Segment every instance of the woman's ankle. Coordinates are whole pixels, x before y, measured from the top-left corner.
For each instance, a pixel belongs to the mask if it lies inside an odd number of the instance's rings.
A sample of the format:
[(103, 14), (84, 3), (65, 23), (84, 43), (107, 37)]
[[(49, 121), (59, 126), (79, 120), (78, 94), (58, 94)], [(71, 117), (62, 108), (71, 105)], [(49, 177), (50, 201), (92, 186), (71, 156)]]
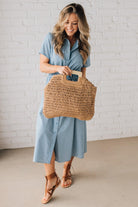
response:
[(64, 162), (64, 165), (67, 166), (67, 165), (72, 163), (74, 157), (70, 157), (72, 158), (68, 161)]

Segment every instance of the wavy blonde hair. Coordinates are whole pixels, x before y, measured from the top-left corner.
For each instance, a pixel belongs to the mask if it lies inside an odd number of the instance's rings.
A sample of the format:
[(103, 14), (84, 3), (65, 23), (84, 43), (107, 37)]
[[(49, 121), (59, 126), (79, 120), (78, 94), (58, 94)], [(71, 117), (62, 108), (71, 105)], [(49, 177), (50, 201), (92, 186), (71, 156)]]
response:
[(63, 45), (64, 40), (67, 36), (67, 35), (64, 29), (64, 25), (68, 18), (71, 13), (75, 13), (77, 15), (78, 19), (78, 29), (76, 33), (75, 34), (76, 39), (80, 40), (79, 41), (79, 51), (83, 59), (83, 61), (84, 65), (90, 52), (90, 46), (88, 42), (88, 38), (90, 37), (89, 32), (89, 27), (84, 11), (83, 7), (79, 4), (72, 3), (63, 8), (60, 12), (58, 21), (54, 27), (52, 32), (53, 34), (53, 38), (54, 48), (55, 52), (61, 56), (61, 57), (65, 57), (64, 56), (61, 49)]

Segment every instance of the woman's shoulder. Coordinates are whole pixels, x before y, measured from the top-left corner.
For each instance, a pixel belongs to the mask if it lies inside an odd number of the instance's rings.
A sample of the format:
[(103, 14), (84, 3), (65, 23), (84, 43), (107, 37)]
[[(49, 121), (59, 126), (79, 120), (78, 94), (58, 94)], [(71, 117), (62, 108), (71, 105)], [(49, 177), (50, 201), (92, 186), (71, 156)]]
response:
[(45, 40), (46, 39), (51, 41), (53, 37), (53, 36), (52, 32), (48, 32), (45, 36)]

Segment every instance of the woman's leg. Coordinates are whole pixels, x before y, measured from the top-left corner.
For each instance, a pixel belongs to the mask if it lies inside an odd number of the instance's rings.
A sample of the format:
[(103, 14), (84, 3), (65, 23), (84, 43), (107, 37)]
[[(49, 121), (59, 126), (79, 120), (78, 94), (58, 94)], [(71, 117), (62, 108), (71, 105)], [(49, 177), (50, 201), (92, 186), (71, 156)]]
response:
[[(45, 169), (45, 172), (46, 176), (47, 176), (53, 173), (54, 171), (55, 173), (55, 155), (54, 150), (53, 152), (50, 164), (45, 163), (44, 165)], [(47, 187), (47, 189), (49, 189), (53, 187), (56, 183), (57, 179), (56, 175), (55, 177), (51, 178), (53, 179), (48, 180)], [(47, 193), (46, 192), (46, 188), (45, 190), (45, 195), (43, 199), (43, 200), (47, 200), (48, 199), (50, 195)]]
[(72, 163), (74, 157), (72, 156), (70, 161), (64, 162), (64, 166), (65, 164), (67, 167), (67, 165)]
[(45, 170), (46, 176), (47, 176), (54, 172), (55, 170), (55, 155), (54, 150), (53, 152), (50, 164), (44, 163)]
[[(68, 161), (64, 163), (63, 172), (63, 178), (66, 174), (68, 164), (71, 164), (73, 160), (74, 157), (72, 156), (70, 161)], [(67, 185), (71, 185), (72, 181), (70, 178), (66, 180), (64, 179), (62, 179), (62, 185), (66, 186)]]

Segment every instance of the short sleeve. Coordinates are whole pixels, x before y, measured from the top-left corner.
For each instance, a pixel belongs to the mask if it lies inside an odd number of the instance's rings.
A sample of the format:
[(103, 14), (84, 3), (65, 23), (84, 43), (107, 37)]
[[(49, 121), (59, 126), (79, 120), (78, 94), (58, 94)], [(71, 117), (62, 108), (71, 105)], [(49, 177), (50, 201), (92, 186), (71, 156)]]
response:
[(89, 67), (90, 65), (90, 55), (89, 55), (84, 65), (83, 64), (84, 69), (85, 67)]
[(53, 34), (49, 33), (45, 36), (45, 38), (43, 42), (39, 51), (39, 54), (43, 54), (45, 56), (49, 59), (50, 59), (51, 43), (52, 39), (52, 35)]

